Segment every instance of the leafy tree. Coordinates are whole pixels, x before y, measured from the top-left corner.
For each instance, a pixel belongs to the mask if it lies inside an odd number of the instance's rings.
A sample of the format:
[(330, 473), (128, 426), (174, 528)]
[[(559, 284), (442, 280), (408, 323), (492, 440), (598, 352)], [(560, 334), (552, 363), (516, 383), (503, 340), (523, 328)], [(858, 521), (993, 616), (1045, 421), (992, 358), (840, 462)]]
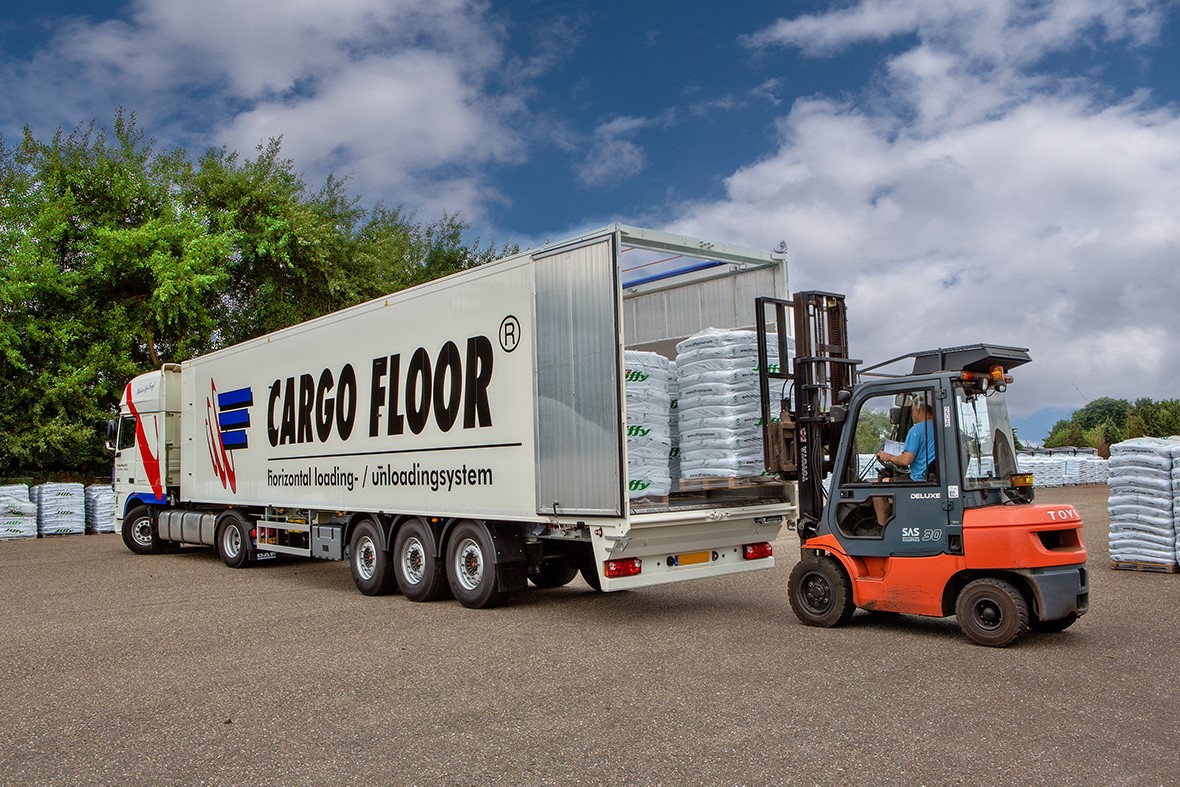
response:
[(453, 214), (424, 225), (398, 208), (362, 209), (340, 179), (330, 176), (319, 190), (310, 191), (276, 140), (258, 148), (252, 160), (223, 149), (209, 151), (195, 163), (180, 149), (156, 153), (133, 117), (120, 111), (110, 131), (91, 123), (41, 142), (27, 128), (18, 148), (0, 142), (0, 351), (5, 363), (0, 388), (0, 475), (43, 475), (74, 470), (81, 476), (106, 475), (111, 460), (102, 447), (104, 426), (129, 378), (165, 363), (179, 361), (514, 252), (462, 242), (467, 225)]

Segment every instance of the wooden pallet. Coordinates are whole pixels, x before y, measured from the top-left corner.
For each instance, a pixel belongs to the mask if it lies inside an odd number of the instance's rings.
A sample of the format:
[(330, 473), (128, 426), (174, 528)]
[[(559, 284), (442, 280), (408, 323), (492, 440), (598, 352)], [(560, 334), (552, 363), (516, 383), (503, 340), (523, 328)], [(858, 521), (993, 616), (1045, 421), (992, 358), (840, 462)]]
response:
[(730, 489), (745, 489), (766, 486), (781, 486), (784, 482), (780, 479), (760, 476), (735, 478), (731, 477), (724, 477), (681, 479), (679, 485), (679, 492), (699, 492)]
[(1122, 570), (1155, 573), (1160, 573), (1173, 574), (1180, 573), (1180, 567), (1176, 564), (1167, 564), (1145, 561), (1122, 561), (1110, 560), (1110, 566), (1112, 570)]

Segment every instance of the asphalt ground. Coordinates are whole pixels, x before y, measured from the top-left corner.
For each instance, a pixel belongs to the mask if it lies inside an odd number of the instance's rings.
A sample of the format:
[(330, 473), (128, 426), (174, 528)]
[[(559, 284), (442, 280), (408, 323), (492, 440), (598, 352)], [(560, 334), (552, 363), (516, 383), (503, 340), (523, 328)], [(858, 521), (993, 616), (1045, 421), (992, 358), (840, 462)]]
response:
[(1105, 486), (1040, 491), (1039, 501), (1074, 503), (1083, 514), (1091, 568), (1092, 610), (1065, 633), (1028, 635), (1008, 650), (974, 646), (952, 620), (858, 614), (842, 629), (812, 629), (797, 623), (786, 599), (787, 576), (798, 555), (796, 535), (785, 532), (775, 545), (780, 564), (768, 571), (614, 594), (594, 594), (579, 579), (563, 589), (523, 591), (498, 610), (472, 611), (450, 601), (416, 605), (399, 596), (370, 598), (356, 592), (346, 562), (282, 560), (232, 571), (210, 550), (187, 548), (176, 554), (134, 556), (111, 534), (0, 542), (0, 784), (327, 784), (655, 784), (1166, 784), (1177, 779), (1180, 576), (1109, 570)]

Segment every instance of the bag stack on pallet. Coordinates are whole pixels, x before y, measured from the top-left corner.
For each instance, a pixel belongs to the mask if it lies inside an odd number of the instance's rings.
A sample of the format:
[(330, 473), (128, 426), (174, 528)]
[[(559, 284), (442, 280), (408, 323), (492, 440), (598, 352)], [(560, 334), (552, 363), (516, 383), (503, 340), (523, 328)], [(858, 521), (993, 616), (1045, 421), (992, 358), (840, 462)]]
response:
[(114, 489), (109, 485), (93, 485), (85, 487), (85, 533), (114, 533), (114, 526), (116, 499)]
[(666, 497), (670, 492), (672, 479), (670, 465), (673, 444), (672, 431), (672, 392), (674, 384), (674, 367), (668, 359), (656, 353), (635, 351), (625, 351), (625, 383), (627, 427), (628, 480), (629, 498)]
[(0, 486), (0, 539), (34, 538), (38, 535), (37, 516), (37, 505), (30, 500), (28, 487), (22, 484)]
[[(678, 409), (681, 477), (687, 479), (756, 477), (765, 473), (761, 420), (757, 336), (755, 332), (708, 329), (677, 344)], [(778, 364), (778, 357), (772, 352), (767, 361), (774, 366)]]
[(31, 488), (32, 498), (38, 505), (37, 523), (39, 535), (82, 534), (85, 529), (85, 498), (83, 485), (78, 483), (48, 483)]
[(1177, 564), (1177, 551), (1173, 476), (1175, 460), (1180, 454), (1180, 441), (1151, 438), (1138, 438), (1115, 444), (1111, 447), (1108, 509), (1110, 517), (1110, 558), (1117, 563), (1150, 563), (1170, 566)]

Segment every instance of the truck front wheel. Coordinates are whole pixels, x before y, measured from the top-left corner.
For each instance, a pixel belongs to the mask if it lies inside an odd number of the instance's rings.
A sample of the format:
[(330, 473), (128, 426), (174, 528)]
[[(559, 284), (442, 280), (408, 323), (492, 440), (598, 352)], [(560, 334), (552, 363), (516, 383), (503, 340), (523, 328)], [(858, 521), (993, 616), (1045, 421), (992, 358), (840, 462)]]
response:
[(494, 560), (495, 550), (487, 529), (474, 522), (464, 521), (457, 525), (452, 533), (447, 546), (447, 575), (453, 595), (462, 605), (469, 608), (487, 608), (500, 605), (508, 594), (497, 589), (497, 568)]
[(372, 519), (364, 519), (355, 526), (350, 542), (350, 568), (354, 583), (360, 592), (368, 596), (386, 595), (397, 590), (398, 585), (396, 575), (390, 559), (389, 552), (381, 547), (381, 539), (377, 524)]
[(248, 564), (249, 553), (248, 549), (249, 527), (235, 514), (227, 515), (219, 529), (216, 541), (219, 554), (225, 564), (231, 568), (242, 568)]
[(809, 626), (830, 627), (846, 623), (856, 609), (852, 598), (850, 579), (838, 561), (828, 556), (803, 558), (794, 568), (788, 581), (788, 590), (791, 607), (800, 621)]
[(1011, 644), (1029, 629), (1029, 606), (1023, 595), (1012, 584), (997, 578), (986, 577), (972, 581), (962, 589), (956, 603), (956, 616), (963, 633), (976, 644), (993, 647), (1005, 647)]
[(151, 554), (160, 552), (163, 548), (163, 543), (159, 538), (153, 518), (151, 509), (147, 506), (140, 505), (132, 509), (126, 516), (122, 524), (122, 539), (129, 550), (137, 554)]

